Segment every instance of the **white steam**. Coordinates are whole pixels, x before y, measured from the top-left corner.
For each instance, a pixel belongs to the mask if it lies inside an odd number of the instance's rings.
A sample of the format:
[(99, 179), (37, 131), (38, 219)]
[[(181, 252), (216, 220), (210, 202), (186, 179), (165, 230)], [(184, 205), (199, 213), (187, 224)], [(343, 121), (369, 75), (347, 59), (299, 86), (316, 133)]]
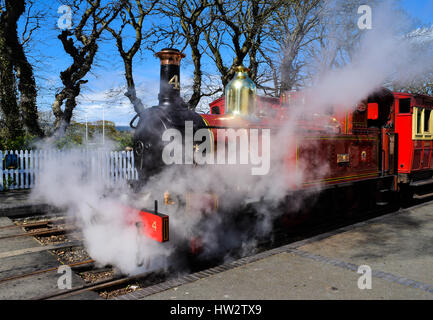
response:
[(98, 264), (114, 266), (124, 273), (129, 274), (134, 274), (158, 268), (165, 268), (165, 261), (161, 257), (168, 255), (169, 251), (162, 245), (139, 234), (134, 223), (129, 222), (125, 209), (126, 205), (133, 205), (129, 195), (130, 190), (125, 181), (119, 178), (115, 183), (111, 170), (113, 165), (110, 161), (109, 149), (104, 148), (88, 150), (84, 149), (65, 150), (59, 151), (47, 146), (41, 151), (41, 157), (39, 161), (40, 169), (35, 179), (36, 184), (31, 196), (59, 208), (65, 209), (68, 215), (74, 219), (82, 232), (84, 244), (89, 254)]

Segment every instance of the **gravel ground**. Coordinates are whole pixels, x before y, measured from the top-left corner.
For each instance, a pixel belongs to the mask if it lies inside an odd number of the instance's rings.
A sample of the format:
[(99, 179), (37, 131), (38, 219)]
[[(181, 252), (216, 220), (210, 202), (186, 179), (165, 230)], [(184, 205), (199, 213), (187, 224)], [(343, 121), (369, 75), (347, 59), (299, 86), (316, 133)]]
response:
[(36, 236), (36, 239), (43, 245), (49, 245), (54, 244), (65, 243), (70, 241), (70, 239), (68, 239), (67, 235), (63, 234), (59, 234), (61, 235), (42, 236)]
[[(63, 229), (67, 227), (66, 223), (62, 223), (65, 219), (65, 217), (54, 217), (56, 218), (48, 217), (42, 218), (33, 218), (25, 219), (21, 221), (15, 221), (15, 224), (23, 228), (28, 232), (33, 232), (44, 231), (49, 230), (53, 228), (59, 229)], [(35, 236), (39, 243), (43, 245), (48, 245), (64, 243), (74, 240), (77, 240), (79, 235), (76, 231), (63, 234), (45, 235)], [(35, 223), (36, 222), (44, 222), (47, 221), (48, 223), (47, 225), (35, 226), (26, 227), (26, 225)]]
[(92, 283), (112, 278), (114, 277), (114, 270), (112, 269), (98, 271), (97, 270), (87, 271), (79, 273), (80, 277), (87, 283)]
[[(59, 233), (61, 234), (56, 234), (50, 235), (51, 234), (44, 235), (40, 235), (34, 237), (43, 245), (50, 245), (54, 244), (65, 243), (71, 241), (71, 240), (68, 234), (64, 233)], [(46, 228), (42, 227), (42, 228), (37, 227), (39, 228), (32, 228), (27, 231), (32, 232), (34, 232), (50, 230), (51, 229), (50, 227)], [(66, 228), (65, 227), (65, 225), (57, 225), (59, 226), (55, 226), (55, 228), (60, 229)]]
[(65, 264), (70, 264), (83, 261), (90, 260), (91, 258), (87, 252), (83, 247), (73, 247), (71, 248), (65, 248), (56, 250), (52, 250), (52, 252), (58, 256), (59, 261), (60, 261)]
[(107, 291), (103, 291), (99, 292), (100, 296), (105, 299), (109, 299), (117, 296), (126, 294), (138, 290), (140, 287), (138, 283), (134, 284), (133, 284), (126, 286), (128, 287), (117, 289), (118, 290)]

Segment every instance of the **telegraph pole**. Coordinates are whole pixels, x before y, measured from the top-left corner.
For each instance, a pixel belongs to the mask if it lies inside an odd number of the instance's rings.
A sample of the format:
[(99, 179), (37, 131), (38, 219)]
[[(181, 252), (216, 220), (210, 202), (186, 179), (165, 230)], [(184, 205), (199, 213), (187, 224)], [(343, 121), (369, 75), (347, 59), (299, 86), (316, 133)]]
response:
[(104, 113), (105, 109), (103, 106), (102, 116), (103, 120), (103, 131), (102, 136), (103, 134), (102, 140), (102, 144), (105, 145), (105, 117)]

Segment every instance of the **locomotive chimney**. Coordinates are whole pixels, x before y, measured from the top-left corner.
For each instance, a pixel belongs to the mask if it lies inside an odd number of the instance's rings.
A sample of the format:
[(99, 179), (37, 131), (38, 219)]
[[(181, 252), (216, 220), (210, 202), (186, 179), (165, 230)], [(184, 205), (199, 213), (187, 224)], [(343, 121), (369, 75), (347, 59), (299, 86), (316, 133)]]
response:
[(180, 60), (186, 56), (178, 50), (171, 48), (164, 48), (159, 52), (154, 55), (159, 58), (161, 62), (160, 75), (160, 91), (158, 97), (160, 106), (172, 107), (184, 105), (184, 104), (180, 96)]

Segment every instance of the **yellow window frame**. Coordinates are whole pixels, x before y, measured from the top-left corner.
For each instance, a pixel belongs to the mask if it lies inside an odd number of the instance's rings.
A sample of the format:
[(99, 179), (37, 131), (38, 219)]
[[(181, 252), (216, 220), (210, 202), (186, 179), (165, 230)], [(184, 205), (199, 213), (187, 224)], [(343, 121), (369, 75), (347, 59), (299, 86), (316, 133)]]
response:
[[(413, 115), (412, 119), (413, 124), (412, 129), (412, 138), (416, 140), (432, 140), (433, 134), (433, 110), (429, 109), (427, 110), (430, 110), (430, 114), (429, 119), (426, 120), (429, 122), (428, 131), (425, 131), (425, 113), (426, 109), (424, 108), (418, 107), (414, 107), (413, 110)], [(420, 123), (418, 123), (418, 114), (420, 114)]]

